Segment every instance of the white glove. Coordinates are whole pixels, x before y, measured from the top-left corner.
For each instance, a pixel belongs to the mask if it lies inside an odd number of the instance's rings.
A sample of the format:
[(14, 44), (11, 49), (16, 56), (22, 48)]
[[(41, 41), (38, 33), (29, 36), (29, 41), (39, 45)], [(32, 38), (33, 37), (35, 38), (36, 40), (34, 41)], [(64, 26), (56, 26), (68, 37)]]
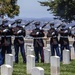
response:
[(22, 27), (25, 28), (24, 24)]
[(64, 33), (67, 33), (69, 31), (67, 30), (66, 29)]
[(42, 27), (40, 27), (40, 30), (42, 30)]
[(52, 32), (52, 35), (56, 34), (54, 33), (56, 32)]
[(57, 30), (57, 28), (54, 29)]
[(35, 33), (38, 35), (39, 33), (40, 32)]
[(11, 28), (11, 24), (7, 25)]
[(23, 31), (21, 30), (20, 30), (16, 33), (21, 33)]
[(3, 32), (7, 32), (8, 30), (9, 29), (4, 29)]
[(70, 25), (69, 29), (73, 28), (71, 27)]

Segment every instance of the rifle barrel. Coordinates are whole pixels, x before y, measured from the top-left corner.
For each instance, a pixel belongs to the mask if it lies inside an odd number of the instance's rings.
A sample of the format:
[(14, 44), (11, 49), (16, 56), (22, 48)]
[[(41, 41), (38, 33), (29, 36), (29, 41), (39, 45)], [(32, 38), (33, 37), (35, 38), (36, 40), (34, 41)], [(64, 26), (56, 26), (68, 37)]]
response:
[(26, 26), (30, 25), (33, 21), (34, 23), (34, 20), (30, 22), (25, 25)]
[(41, 27), (44, 28), (48, 23), (49, 25), (49, 22), (45, 24)]

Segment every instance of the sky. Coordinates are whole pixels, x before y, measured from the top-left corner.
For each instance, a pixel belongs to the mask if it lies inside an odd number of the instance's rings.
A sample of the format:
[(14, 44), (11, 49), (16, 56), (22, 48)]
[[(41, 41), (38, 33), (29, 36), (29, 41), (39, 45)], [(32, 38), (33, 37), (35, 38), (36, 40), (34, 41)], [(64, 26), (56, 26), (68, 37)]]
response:
[(53, 17), (52, 13), (51, 15), (50, 12), (48, 11), (47, 10), (48, 7), (46, 7), (40, 6), (40, 3), (36, 1), (48, 1), (46, 0), (18, 0), (18, 4), (20, 7), (20, 13), (18, 17), (23, 18), (40, 18), (49, 17)]

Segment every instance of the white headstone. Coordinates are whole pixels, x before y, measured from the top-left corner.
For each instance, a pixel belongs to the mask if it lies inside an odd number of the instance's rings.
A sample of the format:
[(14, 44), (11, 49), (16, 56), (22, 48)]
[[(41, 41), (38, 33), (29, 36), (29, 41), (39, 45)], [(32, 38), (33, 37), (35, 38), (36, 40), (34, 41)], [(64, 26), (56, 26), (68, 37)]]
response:
[(5, 64), (7, 64), (11, 66), (12, 66), (13, 69), (13, 54), (5, 54)]
[(47, 44), (47, 49), (50, 49), (50, 44)]
[(44, 63), (50, 63), (50, 61), (51, 51), (48, 49), (44, 49)]
[(5, 64), (1, 66), (1, 75), (12, 75), (12, 67), (9, 65)]
[(31, 75), (44, 75), (44, 69), (40, 67), (34, 67), (32, 70), (32, 71)]
[(13, 58), (13, 62), (15, 62), (15, 49), (12, 49)]
[(63, 50), (63, 64), (70, 64), (70, 51), (68, 50)]
[(33, 49), (32, 44), (27, 43), (26, 45), (25, 43), (25, 51), (27, 52), (28, 49)]
[(51, 75), (60, 75), (60, 57), (58, 56), (51, 56), (51, 67), (50, 65), (51, 71)]
[(71, 59), (75, 59), (75, 52), (73, 46), (71, 49)]
[(27, 62), (26, 66), (27, 70), (27, 74), (31, 74), (31, 71), (34, 66), (35, 68), (35, 56), (33, 55), (27, 55)]
[(27, 55), (34, 55), (34, 50), (30, 48), (28, 49), (27, 50)]

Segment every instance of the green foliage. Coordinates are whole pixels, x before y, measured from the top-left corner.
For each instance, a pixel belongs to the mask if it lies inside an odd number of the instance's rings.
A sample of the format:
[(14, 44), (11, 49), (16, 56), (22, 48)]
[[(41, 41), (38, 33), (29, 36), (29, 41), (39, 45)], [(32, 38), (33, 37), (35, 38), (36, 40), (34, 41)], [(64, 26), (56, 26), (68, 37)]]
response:
[(75, 0), (56, 0), (52, 1), (41, 2), (39, 3), (43, 6), (46, 6), (50, 8), (46, 10), (50, 11), (51, 10), (54, 15), (59, 19), (63, 20), (67, 22), (71, 22), (71, 21), (75, 20)]
[(17, 0), (0, 0), (0, 15), (6, 16), (4, 15), (6, 15), (11, 18), (15, 18), (13, 17), (18, 16), (19, 12), (19, 6), (17, 4)]

